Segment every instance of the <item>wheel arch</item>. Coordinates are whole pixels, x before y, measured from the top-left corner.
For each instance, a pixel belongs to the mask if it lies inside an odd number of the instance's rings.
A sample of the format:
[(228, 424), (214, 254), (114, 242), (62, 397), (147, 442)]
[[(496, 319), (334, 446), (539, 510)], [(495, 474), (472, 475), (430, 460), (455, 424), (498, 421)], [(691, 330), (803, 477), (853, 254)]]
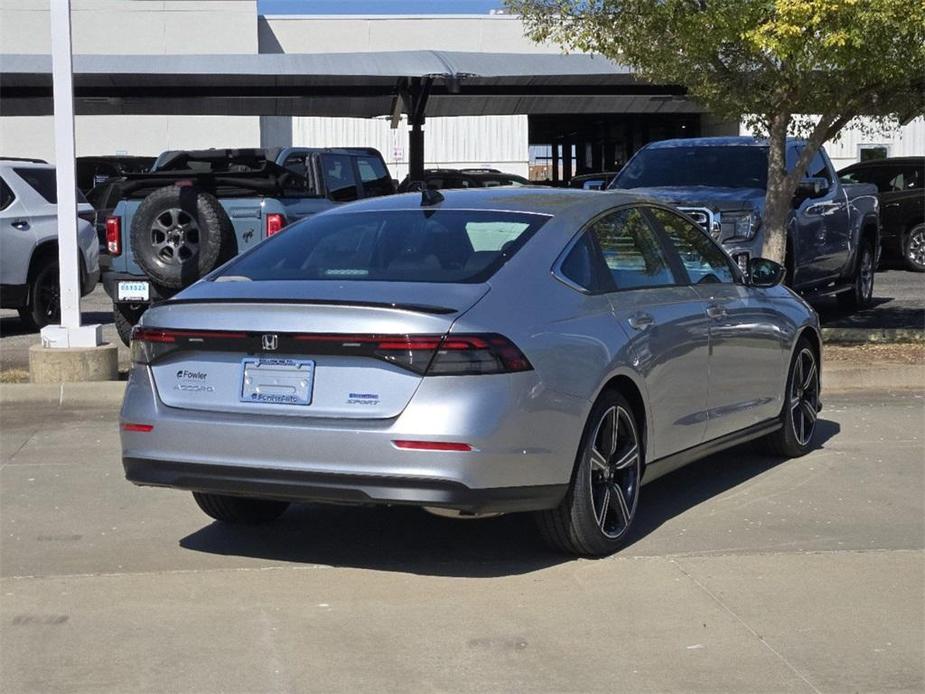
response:
[(596, 398), (595, 403), (605, 393), (609, 391), (616, 391), (626, 398), (632, 408), (636, 426), (647, 452), (649, 449), (649, 433), (652, 429), (650, 420), (651, 414), (646, 404), (646, 398), (644, 394), (644, 385), (637, 382), (637, 379), (627, 373), (621, 372), (610, 377), (600, 390)]
[(791, 361), (801, 340), (805, 338), (809, 343), (815, 355), (819, 370), (820, 385), (821, 384), (822, 366), (822, 342), (821, 335), (815, 327), (807, 325), (800, 329), (796, 336), (791, 351), (790, 359)]

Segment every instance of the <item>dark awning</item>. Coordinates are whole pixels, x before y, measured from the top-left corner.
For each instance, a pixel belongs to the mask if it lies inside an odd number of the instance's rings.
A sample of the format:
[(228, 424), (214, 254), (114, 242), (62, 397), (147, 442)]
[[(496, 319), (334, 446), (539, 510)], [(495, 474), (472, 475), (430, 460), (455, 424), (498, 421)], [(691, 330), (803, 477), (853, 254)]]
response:
[[(371, 117), (393, 113), (396, 96), (406, 94), (426, 81), (429, 93), (424, 112), (425, 116), (598, 113), (689, 113), (703, 110), (685, 97), (682, 87), (649, 84), (636, 79), (630, 69), (596, 55), (480, 53), (428, 51), (358, 53), (222, 55), (78, 55), (74, 57), (75, 108), (78, 114), (268, 115)], [(47, 115), (52, 113), (51, 57), (47, 55), (0, 54), (0, 115)]]

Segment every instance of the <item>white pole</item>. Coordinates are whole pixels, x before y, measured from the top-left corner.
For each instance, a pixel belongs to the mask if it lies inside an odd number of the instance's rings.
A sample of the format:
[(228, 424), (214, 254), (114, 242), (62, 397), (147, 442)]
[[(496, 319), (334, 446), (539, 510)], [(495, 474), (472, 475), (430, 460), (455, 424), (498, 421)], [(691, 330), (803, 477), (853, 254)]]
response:
[(42, 330), (42, 341), (46, 346), (63, 347), (94, 346), (100, 344), (100, 326), (87, 326), (81, 329), (80, 299), (81, 293), (77, 233), (77, 209), (75, 163), (75, 138), (72, 60), (71, 0), (51, 0), (50, 7), (55, 147), (57, 194), (58, 252), (59, 260), (61, 313), (61, 326), (48, 326)]

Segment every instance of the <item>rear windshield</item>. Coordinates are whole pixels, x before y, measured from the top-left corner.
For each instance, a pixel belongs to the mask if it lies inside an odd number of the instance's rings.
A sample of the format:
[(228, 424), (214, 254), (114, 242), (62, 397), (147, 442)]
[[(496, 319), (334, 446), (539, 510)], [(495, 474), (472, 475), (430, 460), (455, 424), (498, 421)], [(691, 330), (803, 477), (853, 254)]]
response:
[[(43, 198), (49, 203), (57, 205), (56, 174), (54, 169), (38, 168), (13, 168), (14, 172), (39, 194)], [(83, 193), (77, 190), (77, 199), (78, 203), (86, 203), (87, 201)]]
[(257, 281), (284, 280), (389, 281), (447, 283), (485, 282), (547, 220), (548, 216), (524, 213), (473, 210), (429, 210), (423, 209), (329, 214), (314, 217), (296, 224), (261, 244), (226, 267), (219, 276), (238, 276)]
[(610, 186), (622, 189), (646, 187), (681, 187), (698, 186), (740, 188), (767, 188), (768, 148), (757, 146), (680, 146), (676, 147), (661, 147), (642, 150), (627, 165)]

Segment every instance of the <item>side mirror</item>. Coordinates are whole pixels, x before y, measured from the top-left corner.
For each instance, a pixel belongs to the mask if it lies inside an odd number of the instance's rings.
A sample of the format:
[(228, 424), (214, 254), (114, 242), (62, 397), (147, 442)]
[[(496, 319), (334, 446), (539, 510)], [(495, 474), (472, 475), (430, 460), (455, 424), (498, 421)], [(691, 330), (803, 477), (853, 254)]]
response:
[(783, 279), (785, 274), (785, 270), (783, 266), (776, 262), (768, 259), (757, 257), (752, 257), (748, 263), (748, 275), (747, 279), (749, 286), (767, 288), (777, 286)]
[(794, 196), (794, 206), (799, 206), (803, 201), (821, 197), (828, 193), (830, 185), (828, 180), (823, 177), (810, 177), (802, 179), (798, 184)]

